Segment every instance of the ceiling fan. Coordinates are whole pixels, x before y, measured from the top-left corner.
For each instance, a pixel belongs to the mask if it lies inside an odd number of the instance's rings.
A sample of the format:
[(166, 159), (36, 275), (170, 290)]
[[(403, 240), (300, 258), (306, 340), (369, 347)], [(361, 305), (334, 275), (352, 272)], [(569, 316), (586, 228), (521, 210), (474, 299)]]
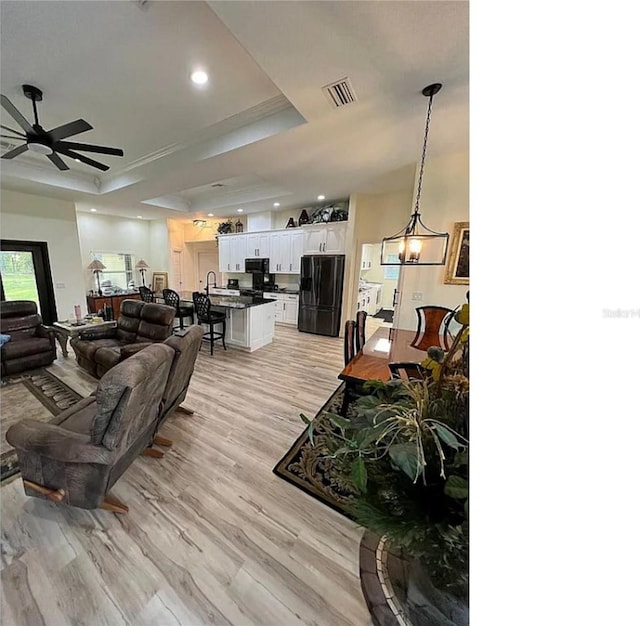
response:
[(56, 165), (59, 170), (68, 170), (69, 168), (59, 155), (63, 155), (106, 172), (110, 167), (81, 154), (75, 150), (123, 157), (124, 153), (122, 149), (65, 141), (63, 139), (94, 129), (86, 120), (80, 119), (47, 131), (40, 125), (36, 106), (36, 102), (42, 101), (43, 93), (39, 88), (26, 84), (22, 86), (24, 95), (32, 101), (35, 122), (32, 126), (5, 95), (0, 95), (1, 104), (22, 129), (25, 134), (3, 125), (0, 125), (4, 130), (12, 133), (16, 136), (4, 135), (0, 136), (7, 139), (20, 140), (26, 140), (25, 144), (17, 147), (4, 154), (2, 159), (12, 159), (28, 150), (38, 154), (46, 155), (52, 163)]

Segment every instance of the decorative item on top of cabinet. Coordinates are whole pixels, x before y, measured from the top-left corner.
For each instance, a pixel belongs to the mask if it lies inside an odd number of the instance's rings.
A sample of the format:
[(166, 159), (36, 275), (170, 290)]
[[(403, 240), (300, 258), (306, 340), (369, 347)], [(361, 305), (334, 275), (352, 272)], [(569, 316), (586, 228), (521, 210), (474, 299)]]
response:
[(235, 232), (238, 233), (242, 233), (243, 231), (243, 225), (241, 221), (239, 219), (235, 224)]
[(300, 225), (308, 224), (309, 222), (309, 217), (307, 212), (306, 209), (302, 209), (300, 216), (298, 221)]
[(217, 230), (218, 234), (225, 234), (232, 233), (234, 229), (233, 223), (229, 219), (228, 221), (222, 222), (218, 224)]
[(296, 223), (293, 217), (290, 217), (286, 225), (286, 228), (292, 228), (296, 227)]

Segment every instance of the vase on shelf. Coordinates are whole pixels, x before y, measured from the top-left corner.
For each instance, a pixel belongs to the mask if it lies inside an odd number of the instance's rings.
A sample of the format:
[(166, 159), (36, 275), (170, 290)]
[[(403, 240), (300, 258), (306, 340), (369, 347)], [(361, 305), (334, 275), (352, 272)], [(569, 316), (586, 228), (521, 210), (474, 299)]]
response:
[(309, 217), (307, 212), (304, 208), (301, 213), (298, 221), (299, 225), (308, 224), (309, 222)]

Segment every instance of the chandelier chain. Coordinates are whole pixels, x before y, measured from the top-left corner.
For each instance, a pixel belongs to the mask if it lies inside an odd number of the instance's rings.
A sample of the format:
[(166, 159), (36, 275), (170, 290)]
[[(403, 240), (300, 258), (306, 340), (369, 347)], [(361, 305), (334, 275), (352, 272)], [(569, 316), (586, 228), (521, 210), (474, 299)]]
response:
[(426, 116), (425, 129), (420, 168), (416, 197), (416, 201), (414, 213), (419, 213), (424, 168), (426, 157), (428, 133), (429, 132), (430, 120), (432, 107), (433, 95), (429, 96), (429, 103)]

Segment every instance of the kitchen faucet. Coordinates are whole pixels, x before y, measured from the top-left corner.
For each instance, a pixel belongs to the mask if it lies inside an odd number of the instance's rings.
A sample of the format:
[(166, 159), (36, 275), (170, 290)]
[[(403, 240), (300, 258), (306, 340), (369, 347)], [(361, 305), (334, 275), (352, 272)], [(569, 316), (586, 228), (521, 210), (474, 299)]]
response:
[(210, 286), (209, 282), (209, 278), (210, 274), (213, 274), (213, 288), (217, 288), (217, 283), (216, 285), (217, 280), (216, 273), (213, 271), (208, 271), (206, 277), (206, 284), (205, 291), (207, 295), (211, 295), (209, 293), (209, 288)]

